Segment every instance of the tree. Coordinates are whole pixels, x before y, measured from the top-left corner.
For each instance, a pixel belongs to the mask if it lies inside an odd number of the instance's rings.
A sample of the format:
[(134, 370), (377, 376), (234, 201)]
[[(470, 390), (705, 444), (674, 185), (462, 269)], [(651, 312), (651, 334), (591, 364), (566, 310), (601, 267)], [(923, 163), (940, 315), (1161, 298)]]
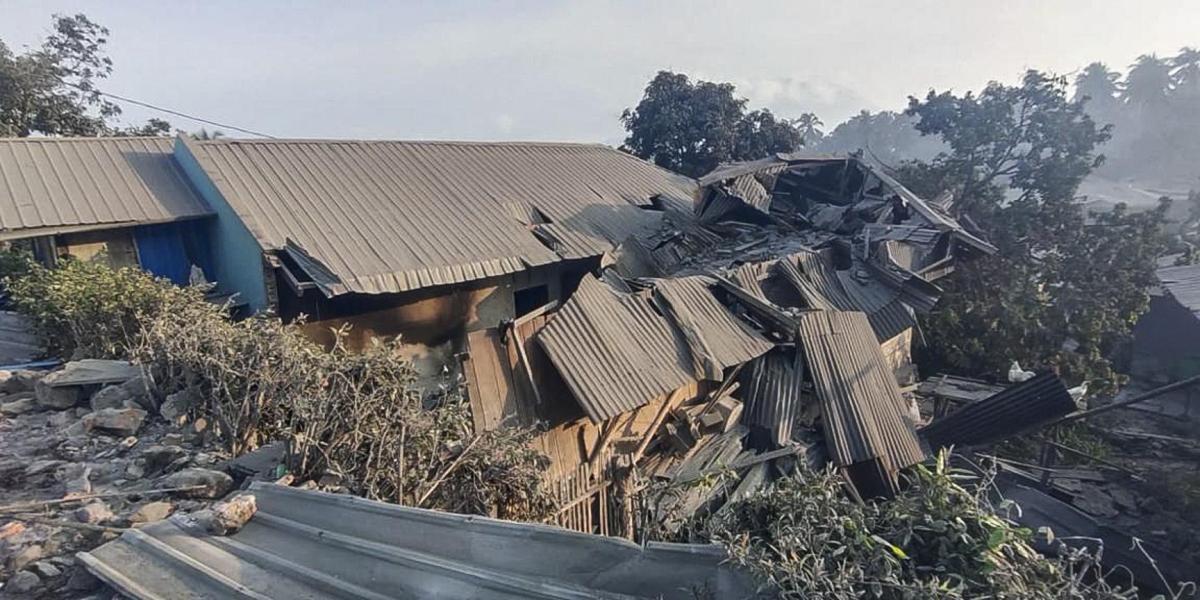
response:
[(109, 31), (81, 14), (71, 16), (54, 15), (51, 33), (41, 45), (22, 54), (14, 54), (4, 42), (0, 39), (0, 137), (26, 137), (34, 134), (76, 136), (119, 135), (158, 135), (170, 130), (161, 127), (162, 120), (153, 120), (145, 126), (122, 129), (109, 127), (109, 121), (120, 115), (121, 109), (102, 95), (96, 85), (112, 73), (112, 61), (103, 53)]
[(891, 111), (882, 111), (874, 113), (865, 110), (839, 125), (823, 137), (816, 146), (818, 151), (839, 153), (865, 150), (866, 157), (891, 168), (906, 160), (916, 159), (929, 160), (945, 149), (944, 145), (935, 138), (922, 136), (914, 127), (917, 119), (911, 116)]
[(1118, 82), (1121, 74), (1111, 70), (1102, 62), (1093, 62), (1084, 68), (1075, 79), (1075, 89), (1073, 100), (1077, 102), (1085, 102), (1089, 114), (1098, 121), (1105, 124), (1114, 123), (1119, 109), (1119, 96), (1121, 92)]
[(1142, 109), (1158, 109), (1165, 105), (1172, 88), (1171, 64), (1168, 60), (1159, 58), (1153, 54), (1140, 56), (1131, 67), (1126, 79), (1122, 99), (1131, 106)]
[(802, 135), (804, 145), (808, 146), (812, 146), (821, 141), (824, 136), (824, 122), (814, 113), (809, 112), (803, 114), (795, 120), (794, 124)]
[(746, 99), (734, 97), (735, 88), (732, 84), (701, 81), (691, 82), (686, 75), (661, 70), (647, 85), (643, 97), (637, 106), (623, 111), (621, 121), (628, 133), (622, 149), (662, 167), (694, 177), (704, 174), (724, 162), (762, 158), (770, 153), (792, 151), (803, 144), (801, 133), (791, 121), (777, 118), (767, 109), (746, 112)]
[(910, 164), (900, 173), (918, 189), (954, 189), (959, 211), (980, 225), (1000, 252), (956, 273), (946, 283), (942, 304), (925, 322), (933, 358), (945, 368), (992, 377), (1014, 360), (1041, 368), (1056, 367), (1070, 380), (1095, 379), (1096, 387), (1118, 383), (1108, 359), (1148, 304), (1148, 289), (1153, 280), (1154, 262), (1165, 248), (1164, 224), (1168, 204), (1137, 214), (1120, 205), (1110, 213), (1086, 214), (1073, 198), (1080, 181), (1103, 160), (1095, 149), (1109, 137), (1108, 126), (1099, 127), (1084, 110), (1085, 97), (1067, 100), (1065, 79), (1030, 70), (1018, 87), (992, 83), (977, 95), (930, 92), (923, 101), (912, 97), (907, 114), (920, 118), (916, 128), (924, 134), (941, 136), (950, 149), (930, 162)]
[(1183, 47), (1177, 55), (1171, 59), (1171, 67), (1172, 87), (1176, 95), (1191, 100), (1196, 100), (1200, 95), (1200, 49), (1189, 47)]

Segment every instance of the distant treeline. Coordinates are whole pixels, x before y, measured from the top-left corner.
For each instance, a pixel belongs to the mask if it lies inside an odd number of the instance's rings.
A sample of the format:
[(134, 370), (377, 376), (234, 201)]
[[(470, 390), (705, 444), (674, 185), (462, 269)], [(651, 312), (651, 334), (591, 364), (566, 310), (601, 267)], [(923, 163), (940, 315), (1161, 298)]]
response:
[[(1144, 54), (1123, 73), (1098, 62), (1086, 66), (1074, 77), (1075, 99), (1085, 101), (1088, 112), (1098, 124), (1111, 126), (1112, 138), (1099, 149), (1107, 157), (1098, 174), (1115, 179), (1131, 178), (1175, 188), (1200, 188), (1200, 49), (1184, 48), (1172, 58)], [(946, 149), (939, 138), (922, 136), (913, 127), (916, 117), (893, 111), (870, 112), (864, 111), (826, 132), (806, 132), (806, 146), (819, 151), (841, 152), (865, 149), (868, 158), (893, 165), (909, 159), (927, 160)]]

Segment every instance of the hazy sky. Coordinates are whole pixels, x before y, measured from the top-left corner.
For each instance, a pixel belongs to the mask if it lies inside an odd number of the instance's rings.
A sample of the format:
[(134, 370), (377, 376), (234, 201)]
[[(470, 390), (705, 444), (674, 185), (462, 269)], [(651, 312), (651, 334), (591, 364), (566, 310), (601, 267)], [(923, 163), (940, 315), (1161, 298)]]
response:
[[(200, 2), (165, 0), (92, 2), (0, 0), (0, 38), (17, 50), (45, 35), (51, 13), (83, 12), (112, 30), (109, 51), (116, 68), (104, 90), (279, 136), (416, 139), (522, 139), (619, 142), (623, 136), (617, 116), (638, 101), (646, 82), (661, 68), (707, 79), (734, 82), (753, 107), (766, 106), (785, 118), (813, 110), (831, 125), (861, 109), (901, 108), (908, 94), (922, 94), (930, 88), (976, 89), (990, 79), (1013, 80), (1028, 66), (1067, 74), (1095, 59), (1123, 68), (1141, 53), (1173, 54), (1182, 45), (1200, 45), (1200, 0), (1130, 2), (1126, 0), (853, 1), (708, 2), (696, 1), (531, 2), (350, 2), (211, 0)], [(154, 114), (129, 106), (125, 117), (136, 122)], [(195, 131), (200, 125), (170, 116), (174, 126)]]

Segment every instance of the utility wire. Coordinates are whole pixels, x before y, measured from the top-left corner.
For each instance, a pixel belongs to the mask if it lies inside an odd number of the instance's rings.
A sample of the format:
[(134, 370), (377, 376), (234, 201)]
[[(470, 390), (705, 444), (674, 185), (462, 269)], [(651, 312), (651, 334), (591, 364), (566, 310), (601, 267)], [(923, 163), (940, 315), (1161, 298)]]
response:
[(206, 119), (192, 115), (144, 102), (110, 93), (97, 90), (92, 90), (96, 93), (120, 101), (125, 102), (177, 116), (203, 123), (260, 137), (271, 139), (279, 139), (274, 136), (264, 133)]

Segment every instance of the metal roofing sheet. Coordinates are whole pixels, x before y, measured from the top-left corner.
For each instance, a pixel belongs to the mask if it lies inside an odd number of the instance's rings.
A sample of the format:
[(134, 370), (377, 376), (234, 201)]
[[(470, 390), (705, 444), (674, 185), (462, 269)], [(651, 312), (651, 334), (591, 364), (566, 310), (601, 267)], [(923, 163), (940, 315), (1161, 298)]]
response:
[[(662, 213), (648, 209), (655, 195), (690, 204), (697, 188), (693, 181), (606, 146), (581, 144), (298, 140), (221, 140), (186, 143), (221, 192), (266, 250), (283, 248), (289, 240), (338, 277), (326, 293), (386, 293), (468, 281), (505, 274), (558, 260), (513, 213), (514, 202), (536, 210), (556, 227), (606, 239), (614, 246), (631, 235), (649, 235), (662, 224)], [(575, 256), (590, 247), (577, 237), (563, 242), (568, 255)]]
[(1163, 286), (1177, 302), (1192, 312), (1196, 317), (1200, 319), (1200, 264), (1193, 265), (1164, 267), (1156, 271), (1157, 277)]
[(925, 453), (908, 417), (906, 403), (864, 313), (826, 310), (802, 312), (797, 318), (798, 342), (815, 385), (821, 408), (826, 442), (835, 465), (844, 466), (878, 459), (888, 469), (894, 470), (924, 460)]
[(109, 225), (158, 223), (209, 215), (211, 211), (190, 186), (172, 156), (172, 139), (134, 137), (130, 138), (38, 138), (0, 139), (0, 240), (53, 233), (64, 230), (81, 230)]
[(686, 347), (645, 297), (617, 292), (593, 277), (585, 277), (575, 292), (536, 337), (577, 400), (591, 419), (598, 422), (636, 408), (695, 379)]
[(703, 275), (655, 280), (654, 297), (660, 309), (684, 335), (698, 373), (704, 373), (708, 379), (719, 379), (726, 368), (746, 362), (769, 351), (775, 345), (733, 314), (711, 292), (712, 279)]
[(769, 432), (770, 441), (781, 447), (791, 442), (793, 424), (800, 412), (802, 401), (803, 363), (800, 354), (793, 349), (780, 347), (764, 355), (748, 365), (742, 372), (740, 394), (744, 402), (742, 423), (753, 429), (761, 429)]
[(991, 443), (1041, 425), (1065, 415), (1077, 408), (1062, 380), (1051, 372), (1044, 372), (1027, 381), (1012, 386), (984, 400), (970, 404), (922, 428), (920, 432), (932, 448)]
[(857, 311), (866, 313), (878, 341), (888, 340), (916, 324), (915, 316), (911, 308), (901, 300), (899, 292), (870, 277), (858, 277), (858, 271), (868, 274), (862, 265), (852, 270), (836, 270), (827, 252), (802, 252), (778, 259), (776, 270), (804, 297), (808, 307), (823, 310)]
[(726, 555), (716, 546), (652, 543), (642, 546), (620, 539), (580, 533), (544, 525), (519, 523), (398, 506), (347, 496), (254, 482), (249, 491), (256, 496), (258, 511), (240, 532), (227, 537), (205, 535), (180, 516), (128, 531), (116, 540), (79, 556), (89, 569), (126, 596), (142, 600), (179, 600), (197, 598), (413, 599), (504, 598), (582, 599), (589, 598), (692, 598), (692, 586), (706, 587), (721, 598), (753, 598), (753, 586), (747, 576), (721, 564)]

